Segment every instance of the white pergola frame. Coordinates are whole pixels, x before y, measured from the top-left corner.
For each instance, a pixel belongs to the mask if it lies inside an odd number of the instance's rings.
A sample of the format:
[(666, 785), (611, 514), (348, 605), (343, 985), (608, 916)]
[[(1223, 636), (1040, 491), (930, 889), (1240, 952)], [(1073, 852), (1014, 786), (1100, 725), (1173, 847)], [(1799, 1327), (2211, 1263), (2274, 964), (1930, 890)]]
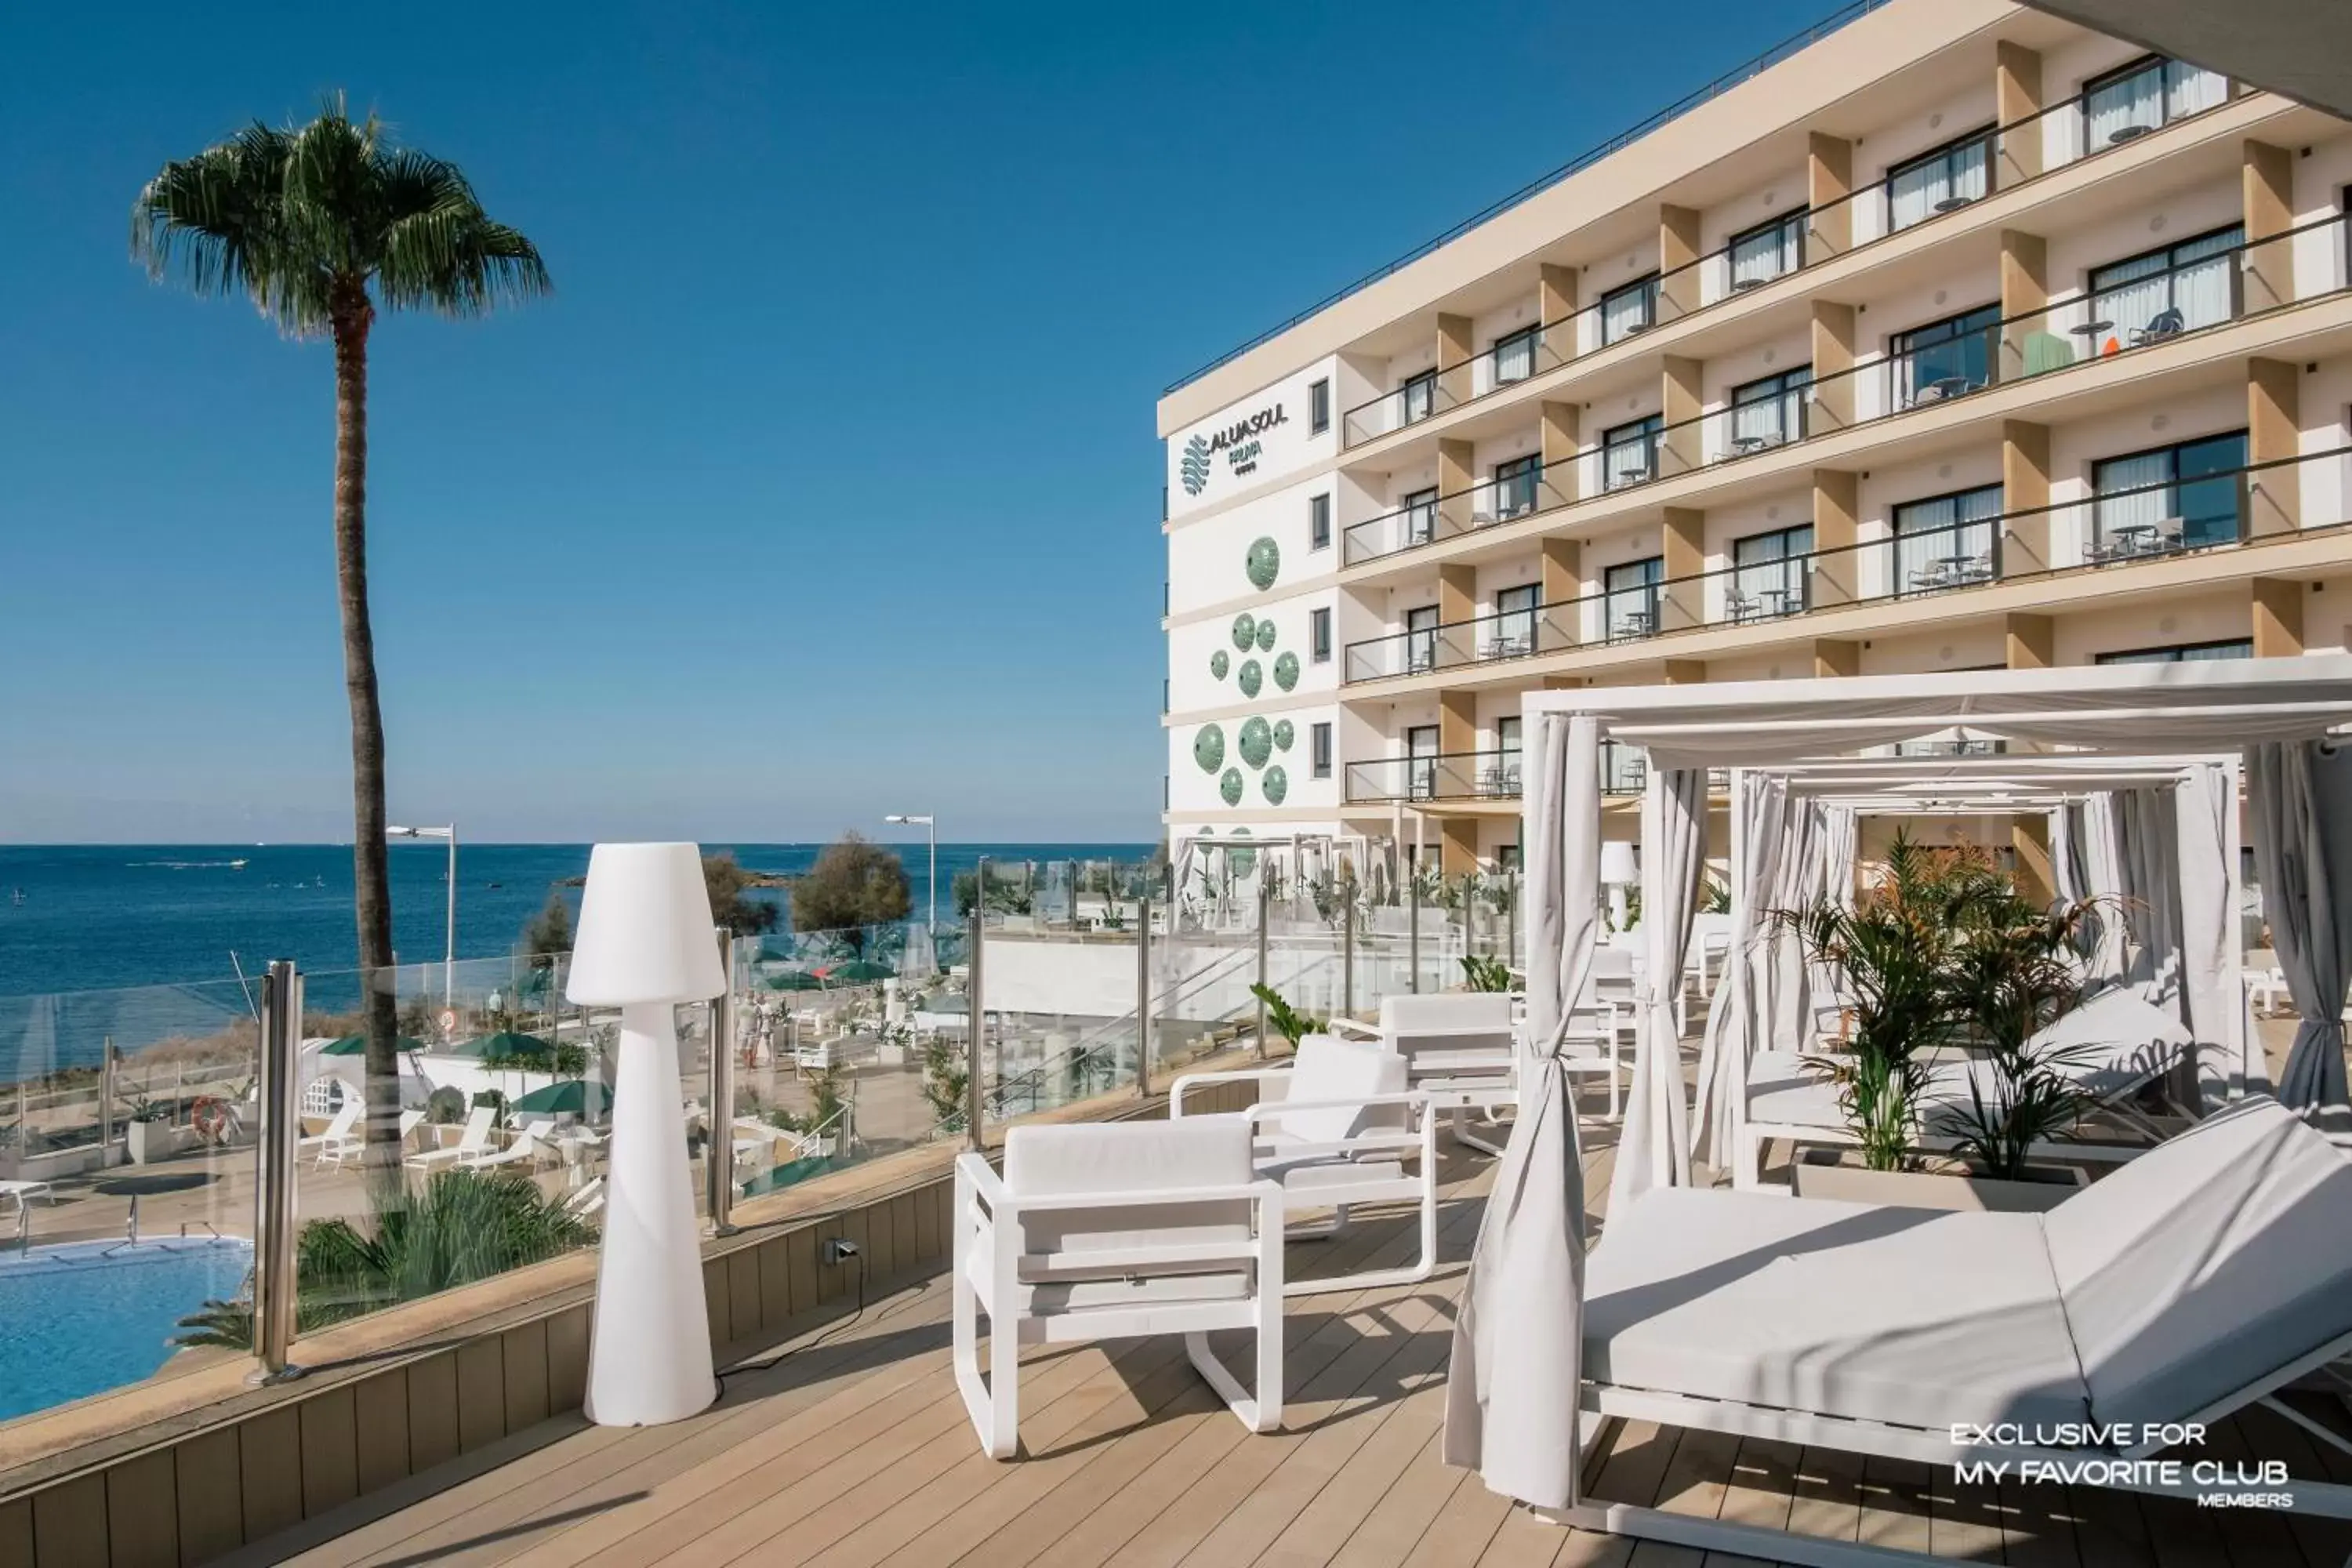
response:
[[(2088, 790), (2157, 784), (2189, 766), (2226, 762), (2223, 829), (2227, 952), (2236, 957), (2240, 817), (2237, 748), (2263, 742), (2312, 741), (2352, 722), (2352, 656), (2305, 658), (1529, 692), (1522, 701), (1529, 736), (1526, 843), (1563, 835), (1542, 816), (1558, 802), (1566, 837), (1559, 871), (1530, 886), (1529, 930), (1566, 927), (1564, 952), (1573, 955), (1598, 927), (1598, 793), (1562, 780), (1545, 716), (1591, 720), (1600, 737), (1650, 752), (1643, 828), (1663, 821), (1666, 773), (1716, 767), (1776, 769), (1827, 798), (1915, 812), (1952, 796), (1960, 812), (2032, 813)], [(1532, 1463), (1519, 1437), (1548, 1443), (1559, 1426), (1544, 1411), (1576, 1410), (1587, 1439), (1604, 1415), (1893, 1457), (1933, 1458), (1948, 1452), (1948, 1436), (1872, 1423), (1596, 1383), (1549, 1348), (1563, 1310), (1580, 1325), (1580, 1301), (1528, 1300), (1507, 1289), (1478, 1291), (1482, 1279), (1581, 1279), (1581, 1268), (1554, 1256), (1569, 1229), (1547, 1202), (1523, 1226), (1490, 1212), (1461, 1305), (1455, 1355), (1496, 1369), (1514, 1342), (1547, 1348), (1512, 1384), (1508, 1414), (1450, 1395), (1449, 1420), (1475, 1412), (1479, 1426), (1447, 1445), (1484, 1468), (1495, 1489), (1540, 1502), (1550, 1458)], [(1549, 1516), (1588, 1528), (1824, 1568), (1939, 1561), (1918, 1554), (1589, 1500)], [(1561, 1190), (1580, 1215), (1583, 1194), (1572, 1142), (1547, 1130), (1560, 1121), (1557, 1092), (1530, 1093), (1504, 1168), (1521, 1192)], [(1991, 755), (1862, 756), (1862, 750), (1951, 731), (2053, 749)], [(2304, 1352), (2200, 1414), (2216, 1419), (2255, 1400), (2273, 1405), (2275, 1389), (2352, 1349), (2350, 1337)], [(2334, 1518), (2352, 1515), (2352, 1488), (2296, 1482), (2298, 1502)], [(1682, 1094), (1680, 1068), (1657, 1073), (1649, 1012), (1637, 1047), (1635, 1078)], [(1665, 909), (1664, 854), (1643, 855), (1644, 910)], [(1660, 1162), (1620, 1146), (1620, 1182), (1630, 1166), (1644, 1186)], [(1573, 964), (1530, 950), (1529, 966), (1550, 961), (1572, 990)], [(2242, 1087), (2246, 1037), (2239, 1035), (2231, 1093)], [(1652, 1094), (1650, 1139), (1664, 1137), (1664, 1110)], [(2232, 971), (2230, 1016), (2243, 1021), (2243, 995)], [(1559, 749), (1572, 767), (1586, 763), (1581, 740)], [(1591, 825), (1575, 820), (1581, 804), (1591, 805)]]

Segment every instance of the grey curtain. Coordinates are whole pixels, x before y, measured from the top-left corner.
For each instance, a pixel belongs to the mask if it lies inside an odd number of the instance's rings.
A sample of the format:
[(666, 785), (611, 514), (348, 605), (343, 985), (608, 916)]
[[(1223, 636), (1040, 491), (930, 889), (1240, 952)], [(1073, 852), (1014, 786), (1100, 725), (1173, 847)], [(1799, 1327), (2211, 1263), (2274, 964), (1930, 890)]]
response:
[(1454, 1321), (1443, 1447), (1448, 1464), (1477, 1469), (1489, 1489), (1540, 1507), (1561, 1510), (1578, 1503), (1584, 1189), (1575, 1109), (1559, 1056), (1572, 1004), (1585, 990), (1600, 931), (1598, 721), (1591, 716), (1547, 713), (1538, 716), (1526, 827), (1528, 859), (1529, 1016), (1517, 1110), (1489, 1194)]
[(1622, 1214), (1635, 1196), (1654, 1186), (1689, 1184), (1687, 1113), (1681, 1070), (1675, 1003), (1681, 989), (1705, 859), (1706, 769), (1652, 766), (1642, 808), (1643, 931), (1646, 966), (1640, 981), (1640, 1020), (1635, 1061), (1611, 1187), (1610, 1212)]
[(2126, 942), (2128, 930), (2118, 807), (2115, 792), (2103, 790), (2089, 796), (2083, 804), (2084, 886), (2088, 896), (2099, 900), (2095, 946), (2089, 956), (2087, 982), (2094, 985), (2119, 984), (2126, 970)]
[[(2235, 810), (2236, 792), (2221, 764), (2197, 763), (2186, 769), (2171, 794), (2176, 840), (2173, 867), (2182, 1007), (2196, 1041), (2197, 1059), (2181, 1069), (2174, 1088), (2182, 1104), (2199, 1104), (2199, 1068), (2233, 1083), (2243, 1084), (2244, 1002), (2233, 924), (2237, 917), (2224, 810)], [(2218, 1102), (2226, 1093), (2227, 1082), (2210, 1100)]]
[(1706, 1025), (1698, 1070), (1691, 1157), (1721, 1170), (1731, 1163), (1738, 1109), (1745, 1103), (1748, 1063), (1761, 1038), (1775, 1038), (1769, 1029), (1769, 980), (1774, 958), (1767, 912), (1773, 905), (1788, 827), (1789, 800), (1785, 779), (1748, 770), (1734, 771), (1732, 796), (1738, 848), (1730, 866), (1731, 920), (1730, 946), (1724, 983), (1715, 996)]
[(2276, 1091), (2281, 1102), (2298, 1109), (2345, 1106), (2348, 1100), (2342, 1015), (2352, 977), (2352, 910), (2339, 911), (2337, 899), (2352, 896), (2352, 754), (2315, 742), (2263, 743), (2244, 750), (2256, 868), (2265, 921), (2300, 1021)]

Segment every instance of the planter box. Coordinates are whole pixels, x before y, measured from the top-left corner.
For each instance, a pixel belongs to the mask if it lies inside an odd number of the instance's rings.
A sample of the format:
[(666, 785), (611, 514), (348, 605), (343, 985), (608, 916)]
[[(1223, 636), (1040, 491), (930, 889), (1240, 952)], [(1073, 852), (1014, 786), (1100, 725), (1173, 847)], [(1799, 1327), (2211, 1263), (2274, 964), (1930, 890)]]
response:
[(170, 1122), (163, 1121), (131, 1121), (124, 1127), (125, 1145), (130, 1163), (142, 1165), (167, 1158), (177, 1151), (177, 1131)]
[(1878, 1172), (1839, 1163), (1835, 1151), (1808, 1151), (1791, 1169), (1797, 1196), (1948, 1211), (2048, 1212), (2086, 1183), (2084, 1173), (2075, 1167), (2042, 1166), (2044, 1180), (2010, 1181), (1959, 1174), (1906, 1172)]

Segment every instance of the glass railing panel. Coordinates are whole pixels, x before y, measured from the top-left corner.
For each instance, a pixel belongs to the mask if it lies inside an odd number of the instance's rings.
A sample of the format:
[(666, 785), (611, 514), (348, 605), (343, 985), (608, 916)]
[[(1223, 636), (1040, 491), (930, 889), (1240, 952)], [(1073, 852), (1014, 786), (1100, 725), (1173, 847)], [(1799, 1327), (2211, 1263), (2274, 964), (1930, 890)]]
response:
[(159, 1373), (182, 1348), (234, 1340), (236, 1307), (251, 1270), (257, 1131), (258, 989), (233, 982), (0, 997), (0, 1422), (126, 1386)]

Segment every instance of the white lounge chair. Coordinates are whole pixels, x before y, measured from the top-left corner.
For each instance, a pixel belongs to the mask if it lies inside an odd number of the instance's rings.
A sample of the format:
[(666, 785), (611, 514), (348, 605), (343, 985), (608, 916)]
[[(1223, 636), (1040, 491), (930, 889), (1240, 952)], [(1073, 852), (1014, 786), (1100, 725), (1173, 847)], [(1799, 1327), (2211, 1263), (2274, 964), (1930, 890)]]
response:
[[(345, 1162), (363, 1158), (365, 1146), (364, 1126), (355, 1122), (339, 1135), (332, 1128), (320, 1138), (317, 1163), (322, 1167), (331, 1164), (340, 1169)], [(396, 1142), (404, 1149), (411, 1135), (425, 1121), (425, 1112), (412, 1110), (400, 1112)]]
[(297, 1161), (306, 1154), (315, 1155), (317, 1163), (325, 1164), (331, 1157), (340, 1164), (344, 1146), (359, 1141), (354, 1130), (365, 1110), (364, 1102), (359, 1096), (347, 1091), (328, 1127), (320, 1134), (297, 1140)]
[[(2129, 989), (2117, 988), (2084, 1003), (2032, 1038), (2033, 1047), (2063, 1048), (2069, 1055), (2049, 1065), (2091, 1100), (2091, 1107), (2137, 1122), (2126, 1101), (2144, 1087), (2164, 1076), (2193, 1049), (2193, 1037), (2177, 1016), (2148, 1002)], [(1818, 1066), (1791, 1053), (1759, 1052), (1749, 1063), (1748, 1100), (1741, 1124), (1733, 1185), (1745, 1191), (1759, 1188), (1765, 1147), (1775, 1139), (1799, 1145), (1853, 1147), (1856, 1142), (1838, 1104), (1837, 1089)], [(1983, 1059), (1949, 1059), (1932, 1065), (1922, 1106), (1916, 1147), (1931, 1152), (1953, 1148), (1957, 1116), (1969, 1106), (1972, 1080), (1989, 1106), (1996, 1102), (1998, 1079)], [(2035, 1145), (2032, 1153), (2073, 1160), (2123, 1161), (2143, 1152), (2129, 1145), (2071, 1141)], [(2147, 1127), (2160, 1139), (2162, 1129)]]
[[(1524, 1008), (1523, 998), (1502, 993), (1448, 993), (1384, 997), (1377, 1027), (1341, 1018), (1331, 1021), (1331, 1030), (1347, 1037), (1375, 1040), (1407, 1059), (1407, 1089), (1427, 1094), (1433, 1107), (1450, 1111), (1450, 1134), (1459, 1144), (1499, 1156), (1499, 1145), (1469, 1133), (1465, 1118), (1475, 1110), (1490, 1124), (1518, 1101), (1517, 1037)], [(1603, 1077), (1609, 1089), (1611, 1119), (1618, 1115), (1622, 1062), (1620, 1043), (1625, 1033), (1618, 1008), (1608, 999), (1588, 995), (1571, 1016), (1565, 1067), (1571, 1075)]]
[[(2231, 1107), (2086, 1187), (2047, 1214), (1950, 1213), (1685, 1188), (1651, 1189), (1612, 1217), (1585, 1272), (1580, 1405), (1588, 1431), (1604, 1415), (1916, 1461), (2141, 1459), (2182, 1437), (2139, 1440), (2163, 1423), (2210, 1424), (2259, 1401), (2347, 1453), (2352, 1447), (2272, 1399), (2275, 1390), (2352, 1349), (2352, 1163), (2277, 1102), (2261, 1097)], [(1791, 1563), (1931, 1563), (1938, 1560), (1616, 1504), (1592, 1503), (1566, 1511), (1578, 1525)], [(2352, 1487), (2296, 1481), (2261, 1489), (2294, 1493), (2295, 1509), (2352, 1518)], [(2019, 1437), (1962, 1447), (1954, 1431), (2020, 1424)], [(2042, 1435), (2072, 1422), (2083, 1446)]]
[(478, 1105), (472, 1109), (457, 1144), (427, 1150), (407, 1158), (403, 1163), (409, 1168), (430, 1172), (449, 1165), (461, 1165), (475, 1163), (493, 1152), (490, 1142), (496, 1116), (496, 1109), (488, 1105)]
[(1197, 1085), (1254, 1079), (1261, 1085), (1259, 1103), (1246, 1113), (1255, 1130), (1253, 1162), (1258, 1174), (1282, 1183), (1286, 1215), (1330, 1212), (1328, 1224), (1288, 1230), (1292, 1237), (1339, 1235), (1346, 1229), (1350, 1207), (1377, 1203), (1413, 1203), (1419, 1211), (1420, 1253), (1414, 1264), (1286, 1282), (1290, 1297), (1421, 1281), (1433, 1271), (1436, 1256), (1437, 1175), (1433, 1116), (1426, 1094), (1406, 1091), (1406, 1060), (1374, 1043), (1312, 1034), (1302, 1038), (1292, 1064), (1282, 1068), (1185, 1074), (1171, 1086), (1170, 1116), (1183, 1120), (1185, 1095)]
[[(1181, 1331), (1190, 1361), (1248, 1427), (1262, 1434), (1277, 1428), (1282, 1412), (1283, 1190), (1253, 1170), (1251, 1122), (1244, 1116), (1212, 1116), (1167, 1122), (1015, 1127), (1007, 1133), (1002, 1178), (979, 1153), (966, 1152), (956, 1162), (952, 1219), (953, 1359), (961, 1394), (987, 1455), (1007, 1460), (1017, 1453), (1019, 1352), (1021, 1344), (1080, 1342)], [(1210, 1349), (1206, 1335), (1220, 1330), (1253, 1330), (1256, 1347), (1255, 1397), (1249, 1396)], [(983, 1377), (978, 1346), (979, 1317), (989, 1319), (988, 1365)]]
[(43, 1181), (12, 1179), (0, 1181), (0, 1198), (13, 1199), (20, 1215), (24, 1212), (30, 1199), (37, 1195), (46, 1198), (53, 1207), (58, 1201), (52, 1184)]
[(574, 1217), (586, 1218), (600, 1213), (604, 1205), (604, 1176), (598, 1175), (586, 1182), (564, 1199), (562, 1207), (564, 1213)]

